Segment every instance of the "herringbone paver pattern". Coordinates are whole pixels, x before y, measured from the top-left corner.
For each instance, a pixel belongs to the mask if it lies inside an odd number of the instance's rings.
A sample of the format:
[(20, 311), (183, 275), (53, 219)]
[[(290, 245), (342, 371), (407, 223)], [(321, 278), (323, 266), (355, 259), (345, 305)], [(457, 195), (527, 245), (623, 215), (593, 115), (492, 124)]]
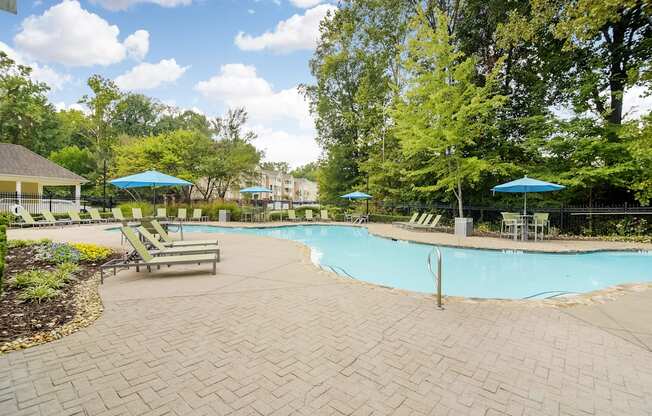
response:
[[(105, 314), (94, 325), (57, 342), (0, 356), (0, 415), (453, 415), (652, 415), (652, 354), (555, 309), (489, 304), (455, 303), (440, 312), (429, 298), (334, 279), (299, 261), (292, 261), (264, 267), (247, 260), (237, 267), (242, 271), (212, 279), (229, 283), (194, 294), (152, 296), (167, 283), (151, 275), (139, 280), (128, 274), (111, 282), (105, 293)], [(237, 237), (224, 237), (222, 244), (227, 248), (222, 272), (229, 269), (229, 262), (239, 262)], [(293, 244), (257, 238), (253, 249), (270, 254), (281, 247), (297, 251)], [(139, 287), (133, 294), (117, 290), (123, 287)], [(188, 286), (193, 284), (193, 277), (185, 277)], [(247, 262), (256, 273), (246, 271)]]

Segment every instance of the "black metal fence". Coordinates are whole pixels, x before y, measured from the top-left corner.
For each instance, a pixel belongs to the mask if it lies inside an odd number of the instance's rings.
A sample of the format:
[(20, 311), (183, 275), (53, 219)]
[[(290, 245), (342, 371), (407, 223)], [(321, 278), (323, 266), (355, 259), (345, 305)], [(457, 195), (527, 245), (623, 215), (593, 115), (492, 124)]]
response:
[[(652, 231), (652, 207), (627, 204), (604, 206), (548, 206), (541, 204), (533, 203), (528, 206), (528, 213), (539, 212), (549, 213), (551, 226), (563, 233), (575, 234), (598, 235), (612, 234), (621, 231), (623, 235), (648, 233)], [(452, 222), (454, 217), (458, 217), (458, 208), (456, 204), (444, 203), (392, 203), (370, 200), (369, 205), (370, 212), (383, 214), (408, 216), (415, 212), (429, 212), (442, 214), (447, 222)], [(505, 205), (497, 205), (467, 205), (463, 207), (464, 216), (473, 218), (476, 225), (484, 224), (498, 228), (502, 217), (501, 212), (523, 212), (523, 204)], [(347, 201), (337, 200), (326, 205), (344, 206), (351, 204)]]

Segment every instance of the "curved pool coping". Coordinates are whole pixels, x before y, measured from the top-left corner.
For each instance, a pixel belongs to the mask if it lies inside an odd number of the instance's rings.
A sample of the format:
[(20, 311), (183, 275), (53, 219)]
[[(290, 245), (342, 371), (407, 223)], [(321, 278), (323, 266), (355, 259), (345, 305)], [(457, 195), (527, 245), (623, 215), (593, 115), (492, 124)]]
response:
[[(503, 305), (569, 307), (573, 306), (599, 304), (607, 302), (623, 295), (652, 289), (652, 282), (632, 282), (611, 286), (593, 291), (549, 299), (529, 299), (485, 298), (443, 295), (444, 302), (483, 303), (491, 303)], [(192, 226), (207, 226), (229, 228), (280, 228), (302, 226), (336, 226), (366, 228), (370, 235), (396, 241), (433, 246), (441, 246), (474, 250), (482, 250), (505, 251), (501, 249), (462, 246), (457, 245), (430, 244), (425, 242), (393, 238), (372, 232), (365, 225), (355, 224), (315, 222), (310, 223), (276, 224), (238, 224), (226, 225), (222, 223), (207, 222), (201, 223), (185, 224)], [(339, 280), (379, 289), (388, 290), (413, 296), (421, 296), (425, 298), (432, 298), (435, 293), (426, 293), (383, 285), (351, 277), (344, 276), (326, 268), (331, 266), (318, 264), (313, 259), (313, 248), (302, 242), (294, 240), (282, 239), (286, 241), (291, 241), (303, 247), (306, 259), (321, 272), (335, 277)], [(637, 252), (641, 249), (605, 249), (586, 250), (557, 252), (549, 251), (519, 250), (526, 252), (549, 254), (578, 255), (612, 251)], [(247, 236), (277, 239), (277, 237), (267, 236), (249, 235)]]

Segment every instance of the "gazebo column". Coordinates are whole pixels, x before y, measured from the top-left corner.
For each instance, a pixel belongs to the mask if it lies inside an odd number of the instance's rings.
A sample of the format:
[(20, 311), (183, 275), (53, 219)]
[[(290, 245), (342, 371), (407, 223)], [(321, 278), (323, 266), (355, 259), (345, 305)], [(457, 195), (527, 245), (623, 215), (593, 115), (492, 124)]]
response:
[(18, 205), (22, 205), (22, 182), (20, 181), (16, 181), (15, 183), (16, 195), (17, 203)]
[(81, 206), (80, 202), (81, 198), (81, 184), (76, 184), (75, 187), (75, 203), (78, 210), (79, 210)]

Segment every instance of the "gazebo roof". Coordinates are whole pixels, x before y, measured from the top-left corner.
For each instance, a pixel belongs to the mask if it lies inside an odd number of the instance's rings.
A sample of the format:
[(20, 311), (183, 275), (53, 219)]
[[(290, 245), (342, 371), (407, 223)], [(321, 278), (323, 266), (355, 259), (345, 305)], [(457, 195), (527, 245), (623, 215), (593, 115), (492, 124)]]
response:
[(5, 143), (0, 143), (0, 177), (5, 175), (21, 177), (42, 178), (46, 178), (52, 180), (59, 180), (70, 183), (83, 183), (88, 181), (86, 179), (70, 171), (43, 157), (20, 145)]

